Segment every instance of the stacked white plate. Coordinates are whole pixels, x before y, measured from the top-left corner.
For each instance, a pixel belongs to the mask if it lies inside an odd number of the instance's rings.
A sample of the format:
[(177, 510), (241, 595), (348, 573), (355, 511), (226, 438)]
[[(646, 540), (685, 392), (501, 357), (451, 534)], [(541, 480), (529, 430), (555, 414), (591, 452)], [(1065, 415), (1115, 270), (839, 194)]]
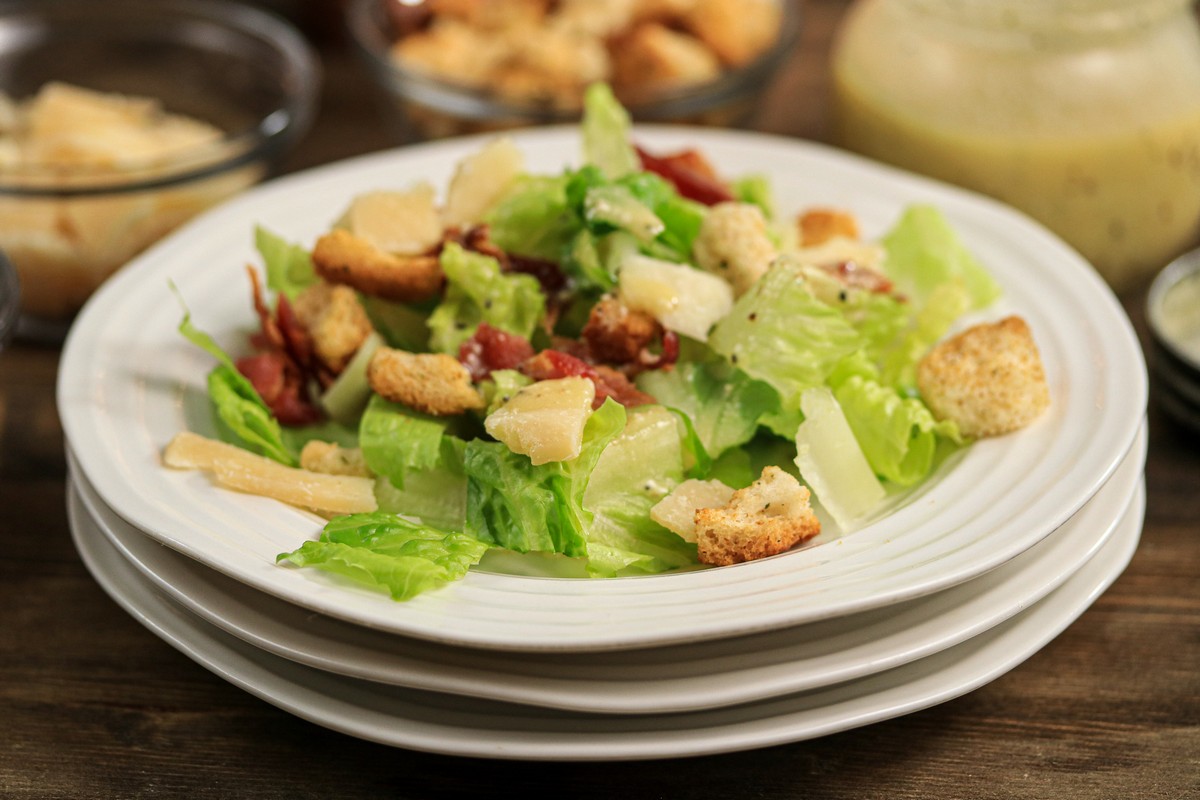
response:
[[(810, 144), (757, 135), (681, 128), (646, 128), (636, 138), (655, 151), (700, 147), (725, 174), (766, 173), (785, 212), (820, 205), (852, 209), (869, 235), (882, 234), (908, 203), (934, 203), (1005, 288), (1005, 296), (984, 318), (1020, 313), (1034, 330), (1050, 381), (1053, 407), (1028, 430), (971, 445), (872, 523), (845, 536), (832, 529), (808, 547), (758, 562), (677, 575), (586, 581), (472, 571), (462, 582), (400, 604), (317, 571), (276, 566), (275, 556), (316, 535), (323, 520), (273, 501), (217, 488), (205, 474), (162, 469), (161, 449), (179, 430), (214, 431), (204, 386), (212, 361), (176, 332), (182, 312), (170, 286), (176, 285), (198, 325), (235, 353), (255, 326), (243, 271), (253, 254), (255, 224), (306, 244), (330, 226), (354, 194), (426, 180), (443, 186), (457, 161), (481, 141), (458, 140), (369, 156), (263, 184), (156, 246), (105, 286), (86, 307), (70, 334), (60, 368), (59, 403), (71, 459), (70, 519), (79, 551), (101, 586), (145, 626), (218, 675), (299, 716), (361, 738), (425, 751), (513, 759), (629, 759), (698, 755), (797, 741), (908, 713), (963, 694), (1014, 668), (1068, 626), (1121, 574), (1136, 548), (1144, 513), (1146, 368), (1133, 330), (1111, 292), (1075, 253), (1034, 223), (991, 201)], [(576, 131), (550, 128), (516, 136), (533, 171), (553, 173), (579, 158)]]

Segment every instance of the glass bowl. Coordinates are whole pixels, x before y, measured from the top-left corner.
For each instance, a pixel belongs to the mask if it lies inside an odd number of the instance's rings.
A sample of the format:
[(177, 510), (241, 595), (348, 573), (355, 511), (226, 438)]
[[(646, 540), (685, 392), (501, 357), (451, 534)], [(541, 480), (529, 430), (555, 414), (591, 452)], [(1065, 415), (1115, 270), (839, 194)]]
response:
[(1153, 280), (1147, 297), (1146, 314), (1151, 340), (1148, 355), (1150, 370), (1156, 379), (1160, 405), (1176, 420), (1200, 433), (1200, 250), (1194, 250), (1173, 261)]
[[(579, 109), (549, 102), (521, 101), (502, 97), (487, 89), (461, 85), (406, 67), (391, 57), (391, 49), (397, 38), (395, 19), (386, 4), (414, 7), (423, 5), (409, 0), (348, 0), (346, 18), (351, 40), (377, 85), (386, 121), (397, 141), (408, 142), (536, 125), (571, 122), (579, 119)], [(714, 80), (641, 95), (635, 99), (620, 97), (635, 120), (715, 126), (740, 126), (748, 123), (771, 79), (798, 42), (801, 24), (799, 7), (794, 0), (779, 0), (780, 15), (777, 33), (768, 47), (742, 66), (723, 69)]]
[[(37, 3), (0, 1), (0, 131), (0, 245), (14, 265), (19, 279), (23, 330), (62, 329), (95, 288), (140, 251), (193, 216), (268, 175), (312, 122), (319, 83), (319, 68), (311, 48), (290, 24), (267, 12), (220, 0), (42, 0)], [(169, 124), (191, 132), (165, 149), (147, 138)]]

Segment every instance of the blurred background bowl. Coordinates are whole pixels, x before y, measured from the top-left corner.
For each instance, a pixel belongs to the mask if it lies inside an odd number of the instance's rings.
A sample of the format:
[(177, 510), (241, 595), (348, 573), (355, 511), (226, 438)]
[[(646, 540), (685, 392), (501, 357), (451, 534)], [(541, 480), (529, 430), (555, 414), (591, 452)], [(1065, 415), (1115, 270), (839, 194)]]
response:
[(1194, 250), (1183, 255), (1167, 266), (1154, 280), (1147, 295), (1146, 315), (1151, 341), (1147, 352), (1149, 368), (1157, 384), (1159, 403), (1174, 419), (1200, 433), (1200, 250)]
[[(45, 0), (34, 3), (0, 1), (0, 90), (10, 101), (0, 108), (0, 245), (14, 265), (20, 281), (22, 328), (63, 328), (95, 288), (133, 256), (194, 215), (265, 177), (312, 123), (320, 77), (316, 57), (300, 34), (288, 23), (271, 13), (221, 0)], [(55, 161), (56, 156), (33, 157), (21, 144), (32, 137), (20, 114), (46, 85), (57, 83), (152, 100), (151, 121), (178, 114), (215, 128), (208, 137), (156, 158), (140, 161), (138, 153), (121, 153), (117, 162)], [(88, 152), (88, 136), (101, 136), (100, 127), (85, 119), (55, 121), (72, 130), (81, 152)], [(120, 154), (119, 143), (104, 143)]]
[[(433, 9), (446, 8), (465, 15), (464, 8), (480, 9), (480, 16), (519, 13), (520, 7), (539, 6), (538, 0), (504, 0), (490, 8), (465, 0), (347, 0), (346, 15), (350, 38), (378, 87), (384, 115), (396, 141), (404, 142), (578, 120), (582, 88), (566, 98), (560, 84), (549, 98), (545, 80), (529, 74), (528, 61), (517, 70), (487, 68), (488, 39), (484, 35), (474, 44), (460, 36), (447, 36), (423, 49), (444, 66), (470, 63), (475, 85), (453, 82), (431, 70), (413, 68), (396, 57), (395, 46), (408, 34), (427, 32)], [(801, 28), (799, 7), (794, 0), (767, 2), (774, 15), (762, 47), (750, 57), (723, 52), (715, 76), (701, 82), (633, 93), (608, 78), (635, 120), (735, 127), (749, 124), (758, 102), (780, 65), (796, 46)], [(647, 74), (695, 67), (698, 60), (688, 34), (677, 24), (665, 21), (656, 31), (657, 37), (633, 35), (635, 29), (604, 37), (615, 70), (620, 71), (616, 52), (642, 51), (642, 62), (626, 63), (626, 69)], [(529, 38), (520, 45), (540, 67), (553, 59), (552, 49), (566, 51), (561, 40), (542, 40), (544, 31), (531, 22), (523, 31)], [(603, 27), (604, 9), (630, 5), (628, 3), (574, 2), (573, 6), (590, 17), (582, 26)], [(748, 17), (759, 0), (718, 0), (719, 15)], [(582, 63), (606, 58), (582, 47), (569, 57), (563, 51), (562, 68), (578, 72)], [(674, 8), (693, 7), (699, 3), (667, 0), (633, 0), (652, 7), (661, 19)], [(738, 25), (736, 20), (723, 27), (736, 35), (753, 24)], [(530, 93), (519, 98), (523, 79)], [(507, 76), (506, 87), (496, 86)]]

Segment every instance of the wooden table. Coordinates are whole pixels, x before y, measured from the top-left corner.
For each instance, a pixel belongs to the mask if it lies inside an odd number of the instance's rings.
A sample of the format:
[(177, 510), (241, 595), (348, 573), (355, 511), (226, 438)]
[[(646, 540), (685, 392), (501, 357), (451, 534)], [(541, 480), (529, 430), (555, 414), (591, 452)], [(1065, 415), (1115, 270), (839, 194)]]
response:
[[(112, 602), (86, 572), (71, 543), (65, 514), (63, 438), (55, 408), (56, 347), (19, 343), (0, 356), (0, 796), (8, 798), (311, 798), (531, 796), (540, 787), (560, 797), (831, 798), (1200, 798), (1200, 441), (1165, 420), (1151, 401), (1147, 517), (1141, 546), (1125, 574), (1087, 613), (1047, 647), (1007, 675), (964, 697), (903, 718), (817, 740), (751, 752), (670, 762), (538, 765), (432, 756), (365, 743), (304, 722), (222, 681), (160, 641)], [(366, 78), (344, 52), (326, 50), (326, 88), (321, 118), (290, 164), (295, 169), (383, 147), (389, 143), (367, 98)], [(781, 134), (822, 139), (827, 46), (842, 3), (809, 2), (804, 43), (774, 87), (758, 127)], [(1122, 299), (1142, 334), (1143, 288)]]

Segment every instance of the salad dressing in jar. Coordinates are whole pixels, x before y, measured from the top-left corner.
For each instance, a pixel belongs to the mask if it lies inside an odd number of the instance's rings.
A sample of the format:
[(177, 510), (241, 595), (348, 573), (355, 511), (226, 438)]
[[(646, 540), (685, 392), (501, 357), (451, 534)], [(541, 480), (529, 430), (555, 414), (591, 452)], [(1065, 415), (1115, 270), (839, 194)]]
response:
[(1189, 0), (858, 0), (840, 32), (833, 59), (835, 141), (859, 153), (997, 197), (1035, 217), (1080, 251), (1117, 290), (1127, 289), (1196, 242), (1200, 229), (1200, 29)]

